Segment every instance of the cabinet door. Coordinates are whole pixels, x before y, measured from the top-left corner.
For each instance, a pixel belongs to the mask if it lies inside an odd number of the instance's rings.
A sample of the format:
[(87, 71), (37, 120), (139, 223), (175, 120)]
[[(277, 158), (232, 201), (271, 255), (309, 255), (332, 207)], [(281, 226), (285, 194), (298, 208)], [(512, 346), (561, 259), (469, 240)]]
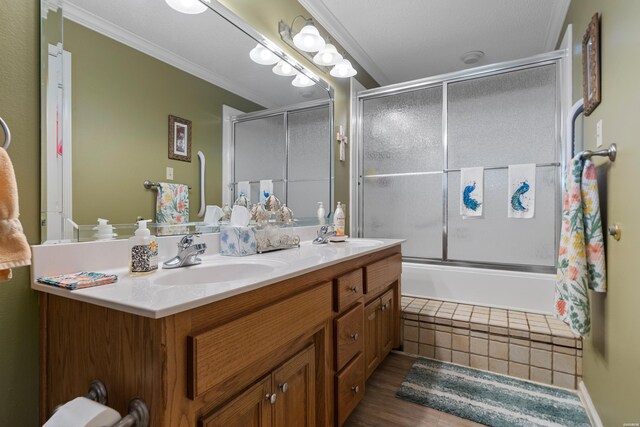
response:
[(378, 298), (370, 302), (365, 308), (365, 362), (366, 378), (368, 378), (373, 372), (379, 363), (380, 359), (379, 348), (378, 318), (380, 305), (380, 299)]
[(315, 347), (311, 346), (292, 358), (281, 367), (273, 372), (273, 389), (277, 396), (274, 409), (274, 427), (315, 427)]
[(271, 374), (261, 380), (246, 391), (227, 404), (205, 417), (201, 419), (200, 426), (203, 427), (270, 427), (272, 424), (272, 405), (269, 398), (271, 390)]
[(394, 324), (395, 300), (393, 290), (393, 288), (381, 296), (380, 301), (379, 337), (380, 339), (380, 361), (382, 361), (391, 350), (393, 346), (394, 330)]

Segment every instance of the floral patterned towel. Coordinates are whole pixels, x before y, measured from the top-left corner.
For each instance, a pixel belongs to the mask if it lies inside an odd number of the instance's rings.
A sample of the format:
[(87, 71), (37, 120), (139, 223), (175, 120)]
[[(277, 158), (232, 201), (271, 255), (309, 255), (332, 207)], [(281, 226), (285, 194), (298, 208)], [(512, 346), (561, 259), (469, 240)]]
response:
[(584, 337), (591, 329), (588, 288), (601, 293), (606, 291), (606, 279), (604, 243), (600, 213), (598, 191), (595, 166), (588, 160), (583, 163), (579, 155), (570, 161), (564, 189), (561, 237), (555, 294), (555, 316), (569, 325), (573, 331)]
[[(157, 190), (156, 213), (156, 224), (181, 224), (189, 221), (189, 185), (159, 182)], [(157, 227), (157, 235), (186, 234), (188, 227), (184, 226), (172, 227)]]

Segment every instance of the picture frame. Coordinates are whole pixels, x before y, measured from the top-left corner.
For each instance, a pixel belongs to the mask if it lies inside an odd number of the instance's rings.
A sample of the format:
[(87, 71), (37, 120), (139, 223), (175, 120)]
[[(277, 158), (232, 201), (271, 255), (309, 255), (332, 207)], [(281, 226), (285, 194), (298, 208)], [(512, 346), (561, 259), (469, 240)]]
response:
[(168, 141), (169, 159), (191, 162), (191, 149), (192, 121), (178, 117), (173, 115), (169, 115), (168, 122)]
[(592, 17), (582, 41), (582, 58), (584, 115), (589, 116), (601, 102), (601, 75), (600, 52), (600, 15), (597, 13)]

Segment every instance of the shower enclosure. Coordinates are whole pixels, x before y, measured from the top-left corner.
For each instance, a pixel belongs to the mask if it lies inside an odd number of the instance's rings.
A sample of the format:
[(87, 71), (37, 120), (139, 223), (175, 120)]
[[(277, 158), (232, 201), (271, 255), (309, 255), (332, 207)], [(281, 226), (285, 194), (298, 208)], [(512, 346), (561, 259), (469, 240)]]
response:
[[(552, 272), (556, 265), (561, 206), (561, 172), (565, 159), (565, 145), (562, 140), (561, 82), (563, 78), (561, 62), (566, 53), (559, 51), (522, 60), (499, 64), (361, 92), (357, 94), (358, 116), (353, 186), (355, 212), (352, 225), (359, 237), (404, 238), (403, 253), (404, 261), (537, 272)], [(535, 218), (525, 220), (507, 218), (507, 174), (509, 165), (536, 163)], [(459, 212), (460, 169), (469, 167), (484, 167), (484, 213), (481, 219), (463, 219)]]
[(323, 202), (328, 212), (332, 201), (332, 167), (331, 156), (332, 102), (325, 102), (305, 104), (277, 110), (269, 110), (235, 116), (232, 121), (233, 161), (232, 181), (231, 186), (235, 197), (237, 197), (237, 182), (250, 181), (250, 199), (252, 203), (257, 203), (259, 199), (260, 180), (273, 180), (273, 193), (294, 212), (297, 218), (316, 217), (317, 202)]

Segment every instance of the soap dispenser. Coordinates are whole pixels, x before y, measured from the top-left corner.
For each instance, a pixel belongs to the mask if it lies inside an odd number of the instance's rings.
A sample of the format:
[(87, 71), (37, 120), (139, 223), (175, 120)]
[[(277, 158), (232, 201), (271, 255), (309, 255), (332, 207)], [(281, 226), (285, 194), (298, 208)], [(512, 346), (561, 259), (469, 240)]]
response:
[(335, 230), (339, 233), (337, 234), (344, 234), (345, 222), (345, 214), (341, 202), (338, 202), (337, 205), (333, 218), (333, 226), (340, 230)]
[(324, 225), (326, 222), (326, 212), (323, 205), (323, 202), (318, 202), (317, 217), (318, 220), (320, 225)]
[(113, 225), (109, 224), (107, 219), (98, 218), (98, 225), (92, 229), (98, 232), (93, 236), (98, 240), (111, 240), (113, 239), (118, 235), (113, 232)]
[(158, 247), (156, 237), (151, 235), (147, 225), (150, 220), (142, 220), (138, 222), (138, 226), (134, 236), (129, 239), (130, 245), (130, 271), (131, 275), (142, 275), (152, 273), (158, 269)]

